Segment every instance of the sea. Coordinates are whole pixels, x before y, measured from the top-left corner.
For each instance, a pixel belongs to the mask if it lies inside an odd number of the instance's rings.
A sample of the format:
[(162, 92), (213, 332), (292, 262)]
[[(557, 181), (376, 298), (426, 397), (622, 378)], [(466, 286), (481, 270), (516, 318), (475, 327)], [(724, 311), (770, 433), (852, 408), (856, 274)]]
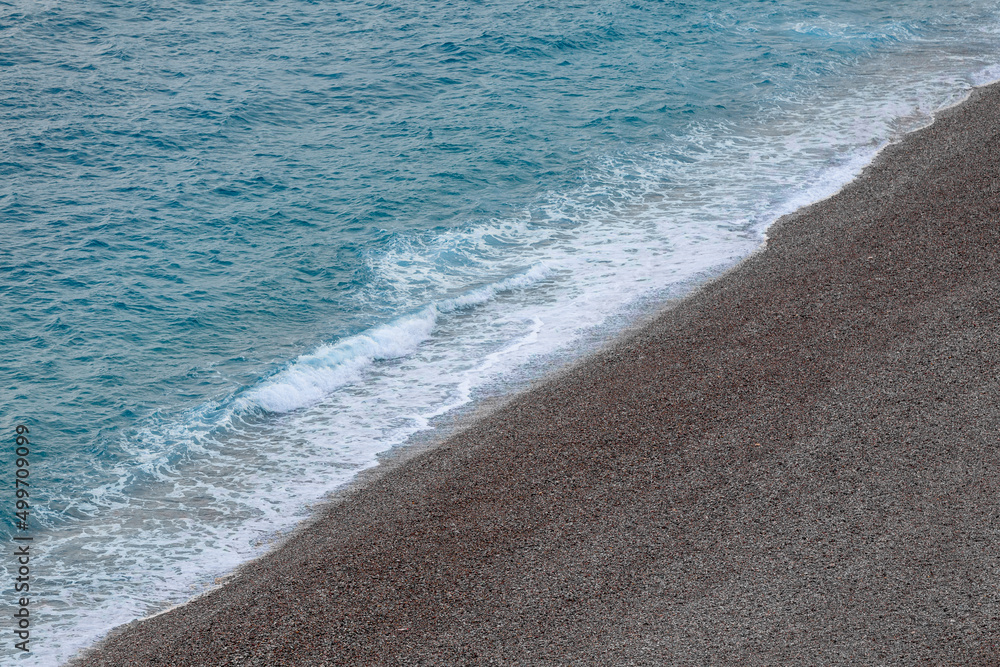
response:
[[(395, 448), (439, 437), (478, 409), (587, 354), (758, 249), (777, 217), (837, 192), (884, 147), (1000, 76), (1000, 6), (984, 0), (710, 0), (668, 1), (426, 0), (108, 1), (0, 0), (0, 543), (0, 664), (59, 665), (118, 626), (190, 600), (289, 533), (329, 495)], [(30, 544), (28, 645), (20, 637), (17, 545)], [(27, 427), (27, 456), (17, 456), (17, 425)]]

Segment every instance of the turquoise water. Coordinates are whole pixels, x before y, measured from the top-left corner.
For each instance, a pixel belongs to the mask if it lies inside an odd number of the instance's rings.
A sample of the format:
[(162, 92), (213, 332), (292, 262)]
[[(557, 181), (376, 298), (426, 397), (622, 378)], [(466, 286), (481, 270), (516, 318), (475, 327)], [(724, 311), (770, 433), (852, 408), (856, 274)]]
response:
[[(185, 600), (255, 554), (308, 513), (308, 507), (392, 447), (439, 423), (456, 410), (585, 352), (666, 299), (730, 265), (758, 246), (776, 216), (837, 191), (884, 145), (965, 96), (970, 87), (1000, 77), (1000, 23), (994, 2), (598, 2), (574, 4), (491, 2), (59, 3), (0, 1), (0, 223), (2, 387), (0, 425), (10, 435), (18, 422), (33, 429), (33, 653), (23, 656), (4, 639), (0, 655), (33, 664), (58, 664), (114, 626)], [(3, 581), (13, 581), (13, 558), (3, 558)], [(12, 456), (4, 456), (0, 474), (13, 479)], [(2, 526), (6, 542), (15, 531), (12, 518)]]

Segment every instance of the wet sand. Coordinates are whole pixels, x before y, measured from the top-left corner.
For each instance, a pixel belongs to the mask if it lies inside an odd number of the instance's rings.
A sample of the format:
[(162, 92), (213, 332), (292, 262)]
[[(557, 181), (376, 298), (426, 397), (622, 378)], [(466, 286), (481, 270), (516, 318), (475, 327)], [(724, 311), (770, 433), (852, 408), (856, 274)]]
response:
[(611, 347), (513, 399), (442, 443), (368, 476), (279, 549), (245, 567), (227, 585), (180, 608), (124, 629), (77, 665), (854, 664), (1000, 664), (1000, 88), (990, 87), (884, 151), (863, 175), (836, 196), (788, 216), (771, 227), (767, 247)]

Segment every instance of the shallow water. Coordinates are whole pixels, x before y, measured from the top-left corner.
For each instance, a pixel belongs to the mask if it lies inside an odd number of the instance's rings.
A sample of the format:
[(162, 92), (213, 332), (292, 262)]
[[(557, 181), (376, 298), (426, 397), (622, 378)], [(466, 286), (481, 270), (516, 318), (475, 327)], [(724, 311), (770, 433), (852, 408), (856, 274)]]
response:
[[(713, 2), (475, 3), (277, 2), (267, 3), (0, 3), (0, 77), (2, 92), (0, 295), (3, 300), (1, 425), (10, 435), (18, 422), (32, 428), (33, 652), (21, 655), (9, 638), (0, 643), (0, 655), (29, 664), (56, 665), (112, 627), (193, 596), (307, 515), (307, 508), (391, 448), (463, 406), (583, 353), (656, 305), (747, 255), (776, 216), (837, 191), (885, 144), (1000, 73), (997, 8), (992, 2), (925, 3)], [(0, 472), (11, 480), (14, 458), (4, 456)], [(2, 577), (13, 581), (15, 562), (6, 556)]]

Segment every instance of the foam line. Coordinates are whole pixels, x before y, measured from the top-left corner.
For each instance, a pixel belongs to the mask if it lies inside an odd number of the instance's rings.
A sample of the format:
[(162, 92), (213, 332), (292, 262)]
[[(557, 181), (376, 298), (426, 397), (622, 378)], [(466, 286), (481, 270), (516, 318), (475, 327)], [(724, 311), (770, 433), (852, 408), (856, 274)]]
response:
[(501, 293), (529, 286), (549, 276), (552, 271), (542, 263), (525, 272), (495, 283), (478, 288), (456, 297), (435, 302), (412, 314), (397, 319), (387, 324), (331, 344), (321, 346), (312, 353), (300, 356), (285, 369), (250, 392), (242, 399), (244, 407), (256, 407), (272, 413), (286, 413), (318, 403), (337, 389), (361, 379), (365, 370), (377, 362), (404, 357), (414, 352), (420, 344), (430, 338), (440, 316), (486, 303)]

